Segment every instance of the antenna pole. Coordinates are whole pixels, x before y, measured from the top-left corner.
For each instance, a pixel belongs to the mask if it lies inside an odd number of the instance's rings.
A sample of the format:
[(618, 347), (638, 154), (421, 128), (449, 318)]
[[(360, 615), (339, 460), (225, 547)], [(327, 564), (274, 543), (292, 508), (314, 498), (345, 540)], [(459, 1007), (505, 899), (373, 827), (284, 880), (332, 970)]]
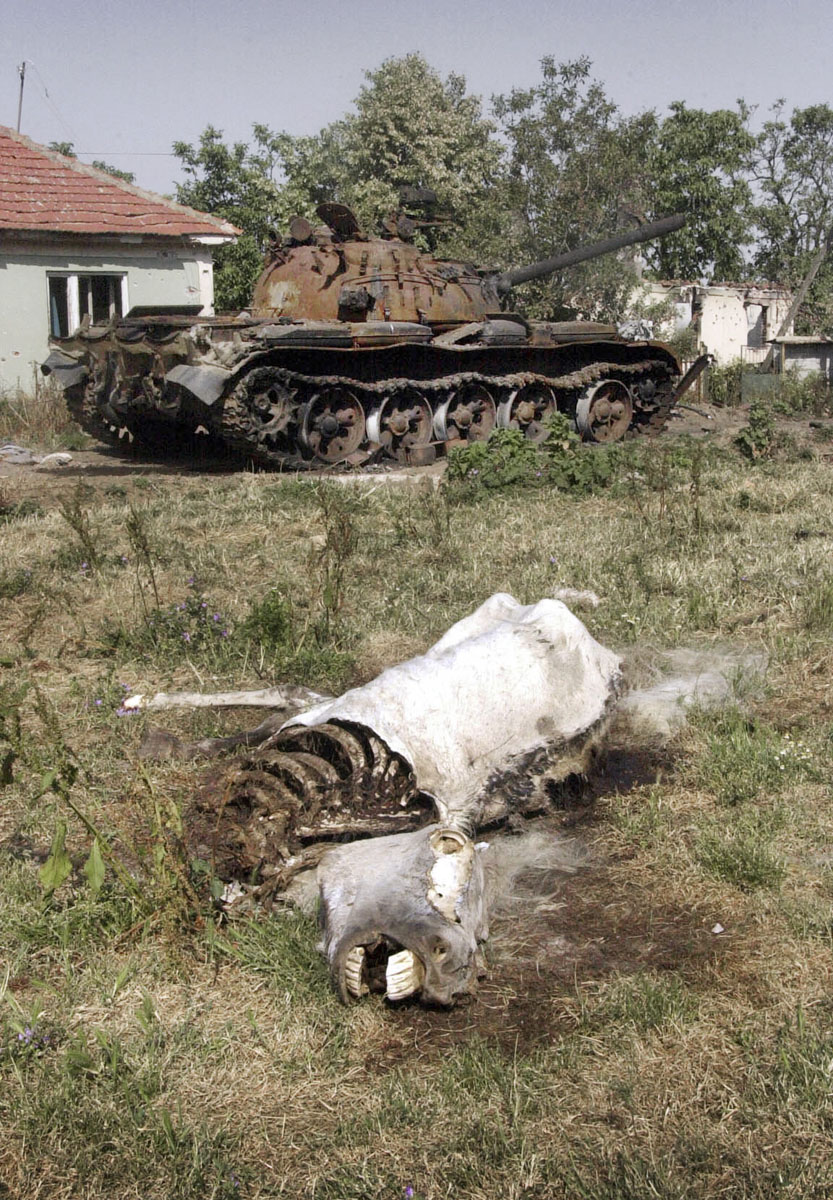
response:
[(23, 98), (26, 64), (25, 59), (20, 65), (18, 69), (20, 78), (20, 84), (19, 99), (17, 119), (17, 132), (20, 132)]

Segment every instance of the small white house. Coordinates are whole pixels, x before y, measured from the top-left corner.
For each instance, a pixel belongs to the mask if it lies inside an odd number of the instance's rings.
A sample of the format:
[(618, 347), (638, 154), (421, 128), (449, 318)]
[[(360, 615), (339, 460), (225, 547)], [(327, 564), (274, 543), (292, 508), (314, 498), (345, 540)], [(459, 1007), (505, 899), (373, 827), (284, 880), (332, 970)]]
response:
[(235, 240), (240, 231), (227, 222), (170, 201), (38, 145), (10, 129), (0, 125), (0, 387), (32, 390), (40, 363), (47, 357), (49, 337), (71, 334), (86, 314), (96, 323), (147, 306), (165, 306), (204, 315), (213, 313), (213, 247)]

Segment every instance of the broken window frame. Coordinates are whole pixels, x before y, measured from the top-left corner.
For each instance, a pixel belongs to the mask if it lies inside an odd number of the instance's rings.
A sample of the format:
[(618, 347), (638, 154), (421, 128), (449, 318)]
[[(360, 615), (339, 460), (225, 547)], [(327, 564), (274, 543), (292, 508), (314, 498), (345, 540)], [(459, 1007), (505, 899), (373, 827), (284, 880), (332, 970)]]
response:
[(80, 272), (48, 271), (46, 275), (47, 283), (48, 325), (51, 337), (68, 337), (77, 329), (86, 314), (94, 324), (105, 323), (114, 318), (124, 315), (129, 309), (127, 272), (87, 271)]

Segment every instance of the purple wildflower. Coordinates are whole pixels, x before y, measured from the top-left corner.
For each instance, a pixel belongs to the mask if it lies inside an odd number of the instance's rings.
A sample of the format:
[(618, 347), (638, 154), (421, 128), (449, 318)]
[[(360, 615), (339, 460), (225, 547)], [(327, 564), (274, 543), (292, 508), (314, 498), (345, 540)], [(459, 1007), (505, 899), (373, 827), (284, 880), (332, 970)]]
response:
[(408, 1185), (405, 1189), (404, 1196), (409, 1200), (414, 1196), (414, 1190), (412, 1186)]
[(100, 698), (96, 698), (94, 702), (95, 706), (101, 706), (103, 702)]
[(184, 641), (190, 643), (191, 639), (191, 635), (189, 631), (185, 631), (181, 634)]
[(221, 620), (221, 616), (220, 613), (214, 613), (212, 618), (215, 622), (219, 622)]

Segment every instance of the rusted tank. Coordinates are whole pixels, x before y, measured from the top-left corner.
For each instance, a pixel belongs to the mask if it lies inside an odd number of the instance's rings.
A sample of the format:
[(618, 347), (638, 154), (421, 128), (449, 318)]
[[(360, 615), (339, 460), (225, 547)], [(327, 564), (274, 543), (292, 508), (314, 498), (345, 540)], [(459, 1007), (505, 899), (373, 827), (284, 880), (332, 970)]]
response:
[(501, 273), (432, 257), (413, 243), (414, 224), (407, 216), (390, 219), (385, 237), (366, 237), (348, 208), (333, 203), (319, 206), (320, 228), (301, 218), (292, 222), (288, 236), (274, 246), (254, 290), (252, 309), (240, 315), (207, 317), (176, 309), (137, 310), (105, 326), (83, 325), (72, 337), (58, 340), (42, 369), (63, 384), (69, 409), (84, 429), (110, 442), (126, 436), (149, 448), (167, 448), (198, 434), (260, 465), (278, 469), (305, 469), (384, 458), (424, 464), (447, 446), (487, 438), (494, 427), (519, 428), (532, 440), (546, 436), (546, 416), (557, 410), (569, 414), (586, 441), (614, 442), (631, 431), (655, 432), (664, 426), (671, 408), (689, 383), (672, 348), (658, 341), (625, 338), (614, 326), (583, 322), (531, 322), (505, 308), (512, 287), (580, 261), (674, 232), (684, 221), (674, 216), (564, 255)]

